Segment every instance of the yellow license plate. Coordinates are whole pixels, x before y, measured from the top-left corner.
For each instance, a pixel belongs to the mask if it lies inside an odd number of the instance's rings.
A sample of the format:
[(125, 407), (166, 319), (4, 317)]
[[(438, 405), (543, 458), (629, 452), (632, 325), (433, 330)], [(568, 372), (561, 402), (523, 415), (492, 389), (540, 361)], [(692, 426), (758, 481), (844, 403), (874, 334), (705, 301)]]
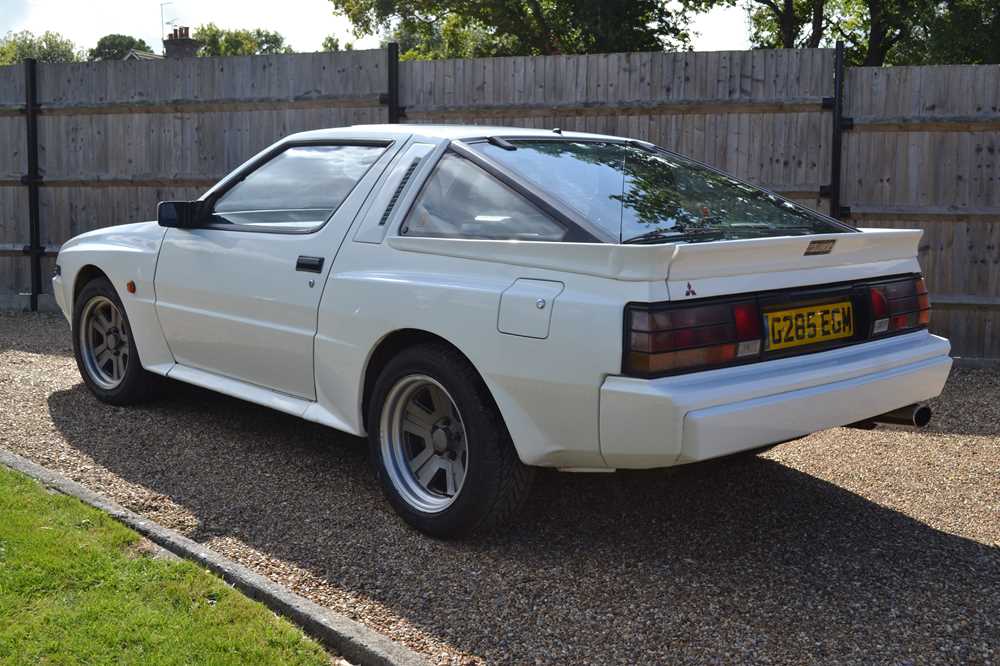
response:
[(799, 346), (850, 337), (854, 334), (852, 304), (848, 302), (838, 302), (770, 312), (765, 313), (768, 331), (768, 350), (779, 350)]

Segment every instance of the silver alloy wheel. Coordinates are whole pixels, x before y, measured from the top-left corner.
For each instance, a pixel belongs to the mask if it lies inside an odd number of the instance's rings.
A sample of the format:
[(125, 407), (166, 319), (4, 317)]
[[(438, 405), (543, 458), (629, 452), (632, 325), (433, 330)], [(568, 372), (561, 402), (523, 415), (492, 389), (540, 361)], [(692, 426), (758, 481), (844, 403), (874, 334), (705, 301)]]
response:
[(390, 390), (383, 405), (380, 421), (381, 455), (386, 473), (394, 488), (411, 507), (426, 513), (438, 513), (452, 504), (461, 491), (468, 467), (467, 437), (461, 415), (449, 393), (438, 381), (428, 376), (415, 374), (402, 377)]
[(104, 296), (95, 296), (88, 301), (80, 318), (79, 333), (79, 346), (84, 365), (88, 375), (93, 382), (105, 390), (115, 389), (123, 381), (129, 358), (129, 338), (122, 314), (116, 304)]

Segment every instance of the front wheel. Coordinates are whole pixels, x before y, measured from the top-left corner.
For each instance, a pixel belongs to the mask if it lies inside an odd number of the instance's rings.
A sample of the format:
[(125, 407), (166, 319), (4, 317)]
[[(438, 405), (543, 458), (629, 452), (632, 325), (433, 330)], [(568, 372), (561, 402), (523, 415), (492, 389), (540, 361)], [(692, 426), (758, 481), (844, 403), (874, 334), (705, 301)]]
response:
[(84, 286), (76, 298), (73, 315), (73, 331), (74, 353), (80, 373), (91, 392), (102, 401), (117, 405), (133, 404), (148, 399), (155, 392), (157, 377), (142, 368), (129, 322), (122, 304), (111, 282), (103, 277), (93, 279)]
[(368, 425), (371, 454), (385, 494), (398, 513), (411, 525), (433, 536), (448, 537), (488, 529), (508, 520), (520, 507), (528, 493), (534, 471), (520, 462), (500, 414), (480, 376), (464, 357), (445, 345), (425, 345), (405, 350), (388, 364), (377, 379), (369, 405)]

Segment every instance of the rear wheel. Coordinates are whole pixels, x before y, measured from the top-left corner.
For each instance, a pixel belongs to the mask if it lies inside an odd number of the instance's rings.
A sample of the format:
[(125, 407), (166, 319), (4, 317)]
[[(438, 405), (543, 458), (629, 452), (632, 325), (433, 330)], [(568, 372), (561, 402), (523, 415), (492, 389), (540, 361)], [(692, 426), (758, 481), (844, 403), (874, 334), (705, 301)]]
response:
[(528, 493), (534, 471), (520, 462), (500, 414), (479, 375), (464, 357), (445, 345), (430, 344), (408, 349), (389, 362), (376, 381), (369, 404), (368, 423), (371, 454), (385, 494), (398, 513), (412, 526), (436, 537), (454, 536), (492, 527), (508, 520), (520, 507)]
[(73, 329), (74, 352), (79, 370), (88, 388), (102, 401), (118, 405), (132, 404), (148, 399), (154, 393), (157, 377), (142, 368), (125, 310), (110, 281), (103, 277), (89, 281), (79, 293), (74, 304)]

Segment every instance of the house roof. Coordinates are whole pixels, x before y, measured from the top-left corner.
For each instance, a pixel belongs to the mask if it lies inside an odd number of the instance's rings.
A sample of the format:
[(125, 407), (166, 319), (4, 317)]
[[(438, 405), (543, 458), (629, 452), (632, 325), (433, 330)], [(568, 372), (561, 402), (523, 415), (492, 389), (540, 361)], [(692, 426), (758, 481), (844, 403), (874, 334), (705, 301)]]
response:
[(131, 49), (121, 60), (160, 60), (164, 59), (164, 56), (150, 52), (135, 49)]

